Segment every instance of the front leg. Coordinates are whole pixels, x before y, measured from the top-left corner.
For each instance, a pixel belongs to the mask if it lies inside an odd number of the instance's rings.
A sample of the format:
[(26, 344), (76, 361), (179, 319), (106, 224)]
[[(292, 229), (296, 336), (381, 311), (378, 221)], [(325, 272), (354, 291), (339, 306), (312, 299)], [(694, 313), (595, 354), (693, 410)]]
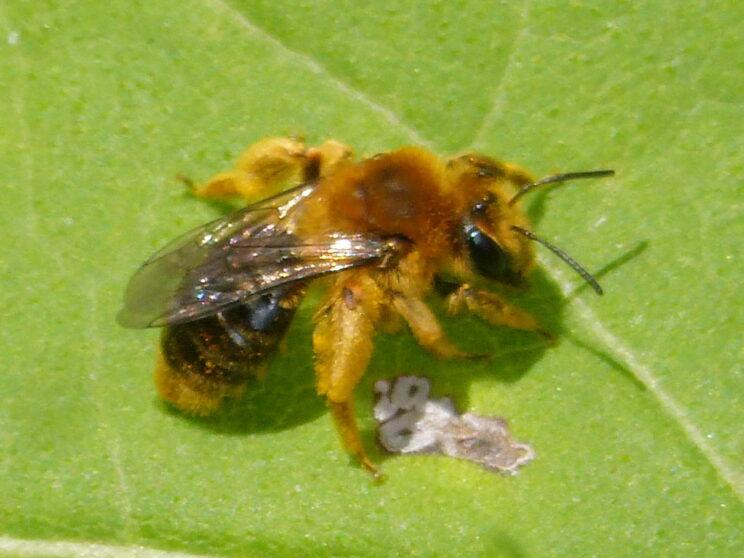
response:
[(447, 338), (436, 317), (424, 302), (418, 298), (399, 295), (393, 297), (392, 306), (405, 320), (419, 344), (440, 358), (479, 358), (486, 355), (471, 354), (460, 349)]
[(503, 326), (524, 330), (536, 332), (550, 340), (554, 340), (553, 335), (541, 327), (537, 320), (530, 314), (507, 301), (499, 295), (491, 292), (475, 289), (466, 284), (461, 284), (446, 298), (448, 314), (455, 315), (466, 309), (492, 325)]
[(329, 295), (328, 302), (321, 308), (316, 316), (316, 326), (313, 336), (313, 344), (316, 357), (315, 367), (318, 393), (326, 397), (338, 432), (347, 451), (356, 457), (364, 468), (379, 479), (380, 473), (368, 456), (361, 441), (353, 405), (353, 391), (367, 367), (373, 348), (373, 334), (380, 312), (381, 293), (372, 280), (362, 274), (355, 274), (345, 280), (339, 280)]

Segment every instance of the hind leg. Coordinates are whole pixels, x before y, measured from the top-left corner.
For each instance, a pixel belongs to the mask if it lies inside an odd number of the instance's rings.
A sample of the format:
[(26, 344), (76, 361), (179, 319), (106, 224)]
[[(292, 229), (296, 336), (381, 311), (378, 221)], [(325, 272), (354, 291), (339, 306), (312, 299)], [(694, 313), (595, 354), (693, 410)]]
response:
[(205, 183), (194, 187), (193, 191), (197, 196), (216, 198), (241, 197), (250, 202), (276, 193), (288, 186), (314, 180), (330, 172), (341, 162), (351, 159), (352, 153), (350, 148), (334, 140), (327, 141), (318, 147), (307, 148), (301, 139), (288, 137), (277, 137), (262, 140), (249, 147), (239, 158), (234, 169), (217, 175)]
[(317, 393), (326, 397), (339, 435), (346, 450), (357, 458), (362, 466), (376, 477), (380, 478), (380, 473), (365, 451), (358, 429), (353, 400), (354, 390), (366, 368), (372, 352), (373, 344), (374, 325), (379, 317), (380, 292), (371, 280), (361, 276), (361, 280), (346, 281), (331, 292), (330, 302), (321, 309), (316, 318), (316, 327), (313, 337), (313, 343), (316, 359)]
[(420, 345), (440, 358), (479, 358), (483, 356), (466, 352), (454, 345), (446, 336), (435, 316), (422, 300), (412, 297), (396, 296), (393, 300), (393, 307), (406, 322), (417, 341)]

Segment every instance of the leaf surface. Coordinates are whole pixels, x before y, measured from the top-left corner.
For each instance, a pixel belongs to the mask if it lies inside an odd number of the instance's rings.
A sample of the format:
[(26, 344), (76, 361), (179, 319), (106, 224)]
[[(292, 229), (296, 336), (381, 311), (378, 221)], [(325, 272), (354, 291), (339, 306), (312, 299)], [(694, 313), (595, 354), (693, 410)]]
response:
[[(4, 240), (0, 255), (0, 362), (0, 553), (16, 556), (121, 555), (135, 547), (217, 556), (681, 556), (740, 556), (744, 547), (744, 386), (741, 275), (743, 130), (741, 4), (731, 2), (626, 4), (469, 2), (363, 3), (214, 0), (7, 3), (0, 6), (0, 130), (0, 226)], [(533, 196), (530, 210), (539, 233), (562, 247), (599, 275), (607, 294), (600, 300), (550, 254), (543, 254), (532, 289), (517, 299), (562, 339), (553, 349), (527, 333), (494, 330), (467, 316), (446, 321), (446, 329), (462, 347), (494, 355), (482, 363), (442, 362), (424, 353), (407, 333), (379, 337), (372, 365), (356, 395), (367, 443), (373, 447), (372, 386), (376, 379), (407, 373), (426, 374), (440, 394), (453, 396), (460, 410), (508, 417), (516, 439), (530, 441), (539, 456), (516, 477), (499, 477), (466, 463), (431, 457), (387, 457), (373, 451), (389, 479), (378, 487), (342, 453), (323, 404), (314, 394), (310, 347), (312, 299), (302, 309), (265, 382), (255, 385), (244, 400), (213, 420), (193, 420), (168, 411), (156, 401), (150, 379), (156, 333), (122, 330), (113, 322), (127, 278), (151, 252), (179, 233), (219, 215), (221, 210), (184, 195), (175, 175), (204, 179), (228, 167), (245, 146), (261, 137), (303, 133), (311, 144), (336, 137), (366, 155), (408, 143), (424, 144), (443, 155), (475, 149), (520, 163), (541, 176), (557, 171), (615, 168), (618, 176), (600, 183), (576, 183)]]

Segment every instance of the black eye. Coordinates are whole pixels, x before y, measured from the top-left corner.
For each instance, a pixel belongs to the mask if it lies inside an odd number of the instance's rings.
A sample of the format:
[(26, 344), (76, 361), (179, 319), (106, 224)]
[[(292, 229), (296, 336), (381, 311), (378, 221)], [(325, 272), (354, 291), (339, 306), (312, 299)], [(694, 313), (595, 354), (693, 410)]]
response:
[(482, 275), (505, 283), (514, 284), (519, 283), (521, 278), (510, 269), (510, 257), (500, 246), (474, 224), (466, 222), (464, 231), (471, 260), (477, 271)]

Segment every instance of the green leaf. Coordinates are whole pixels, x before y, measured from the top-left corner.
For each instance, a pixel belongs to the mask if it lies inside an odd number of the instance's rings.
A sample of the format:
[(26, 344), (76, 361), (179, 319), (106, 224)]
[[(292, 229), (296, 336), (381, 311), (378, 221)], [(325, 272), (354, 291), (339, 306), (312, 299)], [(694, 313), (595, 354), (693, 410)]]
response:
[[(741, 4), (732, 1), (623, 3), (501, 2), (361, 3), (215, 0), (147, 1), (5, 1), (0, 7), (0, 231), (0, 313), (0, 554), (30, 556), (125, 555), (141, 544), (145, 556), (165, 556), (156, 549), (215, 556), (740, 556), (744, 548), (744, 387), (741, 277), (743, 130)], [(405, 373), (426, 374), (439, 394), (452, 395), (461, 410), (508, 417), (515, 438), (531, 442), (539, 456), (516, 477), (498, 477), (468, 463), (433, 457), (387, 457), (373, 450), (389, 480), (378, 487), (342, 453), (323, 403), (314, 394), (310, 345), (312, 301), (304, 306), (265, 381), (254, 385), (244, 400), (211, 420), (188, 419), (158, 404), (150, 379), (156, 333), (121, 330), (114, 322), (124, 284), (141, 260), (171, 237), (220, 213), (218, 209), (184, 195), (176, 174), (202, 179), (228, 167), (244, 147), (263, 136), (302, 133), (313, 143), (336, 137), (366, 155), (408, 143), (425, 144), (443, 155), (475, 149), (520, 163), (538, 173), (611, 167), (616, 179), (567, 185), (530, 199), (537, 230), (599, 273), (607, 294), (599, 299), (547, 252), (530, 291), (518, 299), (562, 339), (553, 349), (531, 334), (491, 329), (468, 317), (444, 323), (459, 345), (495, 355), (484, 363), (441, 362), (423, 352), (407, 333), (379, 338), (375, 357), (356, 396), (367, 443), (373, 449), (372, 384), (377, 379)]]

